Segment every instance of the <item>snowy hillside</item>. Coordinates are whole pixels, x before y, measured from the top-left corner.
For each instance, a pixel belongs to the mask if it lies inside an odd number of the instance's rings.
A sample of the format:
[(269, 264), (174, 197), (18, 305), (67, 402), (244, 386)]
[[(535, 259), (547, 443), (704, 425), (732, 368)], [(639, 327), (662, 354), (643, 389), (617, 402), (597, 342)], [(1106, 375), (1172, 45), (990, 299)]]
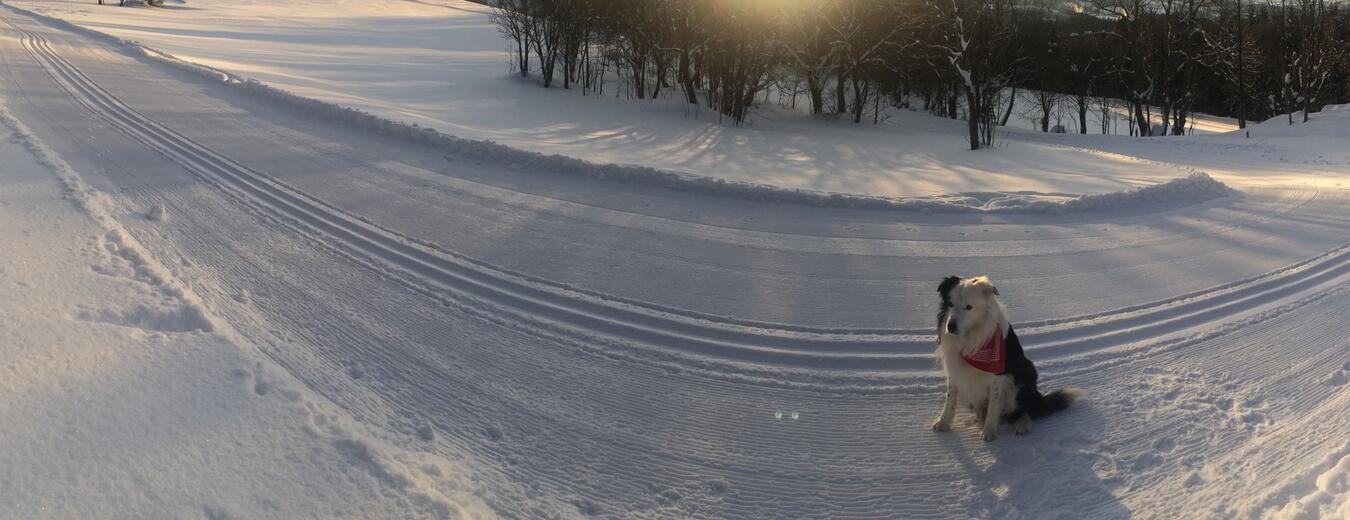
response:
[[(1101, 193), (1126, 190), (1186, 175), (1171, 167), (1142, 164), (1127, 157), (1089, 153), (1066, 141), (1015, 130), (999, 138), (1001, 149), (995, 156), (965, 153), (964, 123), (895, 110), (880, 128), (841, 120), (819, 120), (770, 104), (760, 109), (747, 129), (719, 123), (719, 115), (670, 99), (651, 102), (603, 97), (582, 98), (576, 91), (547, 90), (509, 73), (508, 44), (491, 24), (485, 6), (461, 0), (293, 1), (280, 4), (262, 0), (198, 0), (179, 8), (109, 10), (82, 0), (11, 0), (12, 4), (49, 14), (189, 60), (292, 92), (467, 138), (484, 139), (545, 154), (559, 154), (602, 163), (632, 164), (726, 180), (797, 189), (905, 198), (955, 192)], [(1209, 118), (1197, 124), (1200, 134), (1233, 127), (1232, 122)], [(1020, 114), (1031, 105), (1024, 92), (1010, 124), (1032, 127)], [(952, 169), (966, 173), (954, 179)]]
[[(1293, 127), (1280, 118), (1237, 132), (1151, 139), (1010, 131), (993, 151), (966, 152), (955, 122), (899, 112), (881, 129), (766, 110), (746, 129), (686, 117), (671, 105), (588, 99), (533, 104), (550, 96), (573, 96), (506, 79), (500, 46), (479, 5), (454, 0), (345, 2), (190, 1), (160, 9), (124, 9), (87, 2), (7, 0), (0, 9), (0, 135), (0, 244), (0, 319), (0, 518), (557, 518), (657, 519), (900, 518), (1350, 518), (1350, 105), (1332, 106)], [(953, 433), (932, 432), (944, 388), (932, 351), (937, 282), (948, 274), (990, 274), (1047, 389), (1078, 387), (1088, 396), (1079, 406), (987, 444), (961, 414)], [(146, 45), (125, 44), (26, 12), (27, 7)]]

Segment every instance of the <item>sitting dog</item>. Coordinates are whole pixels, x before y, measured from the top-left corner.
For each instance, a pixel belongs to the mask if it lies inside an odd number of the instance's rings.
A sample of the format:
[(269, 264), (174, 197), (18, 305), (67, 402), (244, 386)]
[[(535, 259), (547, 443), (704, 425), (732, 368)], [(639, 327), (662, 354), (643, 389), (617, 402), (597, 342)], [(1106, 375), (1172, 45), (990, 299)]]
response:
[(1064, 389), (1043, 396), (1037, 389), (1038, 374), (1032, 362), (1025, 357), (1023, 349), (1007, 317), (1005, 308), (998, 298), (999, 292), (987, 277), (963, 278), (950, 275), (940, 283), (941, 306), (938, 313), (938, 357), (946, 377), (946, 397), (943, 411), (933, 426), (934, 431), (949, 431), (958, 404), (972, 407), (978, 422), (983, 425), (984, 441), (995, 440), (1000, 422), (1010, 422), (1018, 435), (1029, 433), (1031, 419), (1042, 417), (1067, 408), (1081, 395), (1080, 391)]

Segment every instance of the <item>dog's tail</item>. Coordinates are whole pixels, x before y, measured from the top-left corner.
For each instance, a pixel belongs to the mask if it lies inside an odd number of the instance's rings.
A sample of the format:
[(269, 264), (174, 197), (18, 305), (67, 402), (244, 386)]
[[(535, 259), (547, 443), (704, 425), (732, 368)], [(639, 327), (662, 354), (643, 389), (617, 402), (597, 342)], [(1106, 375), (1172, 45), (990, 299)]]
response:
[(1065, 389), (1059, 389), (1044, 395), (1039, 399), (1035, 399), (1028, 405), (1028, 413), (1034, 418), (1038, 418), (1047, 416), (1059, 411), (1066, 409), (1084, 396), (1084, 392), (1078, 389), (1067, 388)]

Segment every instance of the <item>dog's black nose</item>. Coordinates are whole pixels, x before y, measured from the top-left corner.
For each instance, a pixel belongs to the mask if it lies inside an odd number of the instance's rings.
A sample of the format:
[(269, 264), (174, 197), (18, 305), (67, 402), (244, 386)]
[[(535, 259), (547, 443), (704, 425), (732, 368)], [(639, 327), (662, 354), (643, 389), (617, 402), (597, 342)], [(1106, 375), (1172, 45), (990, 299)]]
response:
[(949, 321), (946, 328), (948, 333), (956, 334), (958, 330), (957, 323), (954, 321)]

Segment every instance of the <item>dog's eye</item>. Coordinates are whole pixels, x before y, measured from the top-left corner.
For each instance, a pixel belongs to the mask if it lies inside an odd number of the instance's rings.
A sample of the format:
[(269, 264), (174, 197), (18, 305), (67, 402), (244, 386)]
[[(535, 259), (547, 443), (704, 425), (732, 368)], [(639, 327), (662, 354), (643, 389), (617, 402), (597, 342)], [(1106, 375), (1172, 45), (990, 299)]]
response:
[(973, 308), (973, 306), (971, 305), (966, 305), (965, 308), (965, 310), (972, 310)]

